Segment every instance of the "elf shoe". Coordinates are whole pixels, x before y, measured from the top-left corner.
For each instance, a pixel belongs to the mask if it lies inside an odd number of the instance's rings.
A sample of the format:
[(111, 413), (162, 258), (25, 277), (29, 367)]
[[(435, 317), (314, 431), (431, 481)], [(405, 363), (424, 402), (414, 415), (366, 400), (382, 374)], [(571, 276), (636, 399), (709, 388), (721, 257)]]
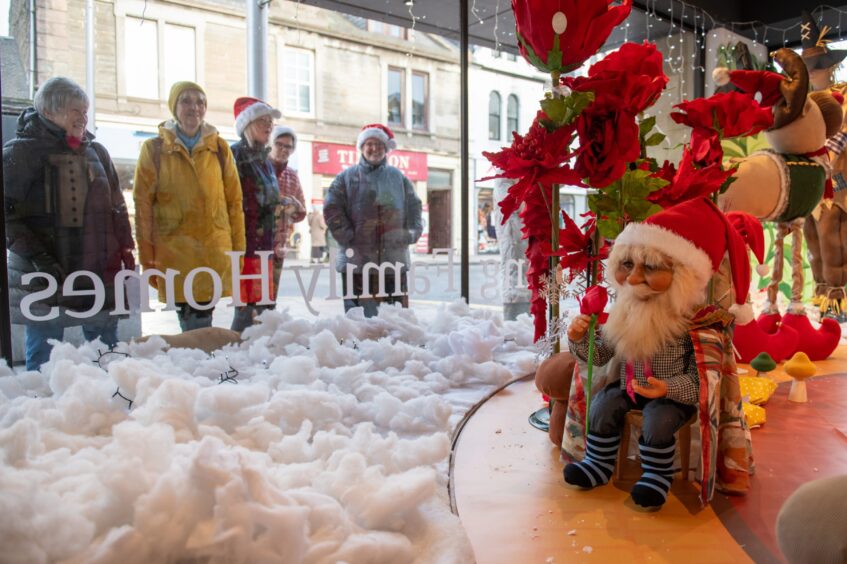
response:
[(783, 318), (783, 326), (790, 327), (797, 331), (799, 338), (795, 352), (804, 352), (813, 361), (827, 359), (838, 345), (841, 335), (841, 328), (836, 320), (824, 317), (818, 330), (814, 328), (806, 315), (792, 314), (788, 313)]
[(608, 436), (604, 437), (588, 433), (586, 443), (586, 453), (582, 461), (567, 464), (564, 469), (564, 480), (568, 484), (585, 489), (590, 489), (600, 485), (604, 485), (608, 483), (614, 471), (620, 439), (620, 435)]
[[(760, 318), (744, 325), (737, 325), (733, 335), (733, 344), (738, 353), (740, 362), (748, 363), (760, 353), (767, 352), (777, 363), (790, 357), (797, 348), (798, 340), (797, 332), (793, 328), (782, 325), (777, 325), (772, 333), (767, 332), (763, 327), (762, 316)], [(769, 325), (769, 319), (764, 322)]]
[(631, 496), (635, 504), (645, 509), (652, 510), (657, 510), (665, 503), (673, 480), (674, 471), (673, 466), (675, 451), (675, 440), (664, 446), (650, 446), (643, 444), (642, 439), (639, 439), (639, 450), (643, 472), (641, 477), (632, 488)]

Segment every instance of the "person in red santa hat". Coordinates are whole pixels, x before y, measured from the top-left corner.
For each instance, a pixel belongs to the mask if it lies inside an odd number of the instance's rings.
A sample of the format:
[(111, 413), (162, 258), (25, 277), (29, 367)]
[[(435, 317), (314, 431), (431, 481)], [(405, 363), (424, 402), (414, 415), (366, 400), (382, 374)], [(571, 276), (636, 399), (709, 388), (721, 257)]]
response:
[(275, 308), (275, 303), (262, 303), (264, 289), (269, 300), (275, 300), (272, 259), (266, 259), (264, 266), (257, 252), (274, 250), (275, 219), (280, 205), (280, 192), (274, 167), (269, 158), (271, 134), (274, 126), (274, 119), (281, 118), (281, 113), (263, 101), (252, 97), (239, 97), (234, 104), (235, 127), (240, 140), (231, 146), (238, 171), (242, 190), (242, 203), (244, 212), (246, 249), (242, 271), (243, 275), (263, 274), (263, 279), (242, 279), (240, 285), (240, 299), (246, 304), (236, 307), (231, 329), (240, 332), (252, 325), (256, 316), (265, 310)]
[(422, 234), (421, 202), (411, 181), (398, 169), (388, 164), (387, 155), (396, 145), (393, 132), (386, 126), (379, 124), (370, 124), (363, 127), (357, 138), (357, 147), (362, 152), (359, 163), (345, 170), (334, 179), (325, 198), (324, 217), (327, 225), (340, 248), (336, 261), (336, 270), (341, 273), (345, 312), (354, 307), (363, 307), (365, 317), (376, 316), (379, 303), (398, 303), (408, 308), (407, 270), (410, 264), (409, 246), (415, 243)]
[[(597, 339), (593, 364), (604, 365), (615, 356), (622, 361), (619, 378), (591, 398), (585, 455), (582, 461), (568, 464), (563, 471), (567, 484), (588, 489), (607, 483), (613, 473), (625, 414), (634, 408), (643, 411), (642, 434), (638, 441), (643, 474), (631, 491), (632, 500), (641, 508), (658, 509), (665, 503), (672, 482), (676, 431), (697, 412), (701, 397), (701, 377), (691, 333), (692, 326), (728, 325), (733, 318), (715, 307), (706, 317), (698, 310), (706, 301), (709, 282), (727, 252), (738, 307), (744, 304), (750, 282), (750, 268), (744, 239), (710, 200), (701, 197), (666, 209), (641, 222), (628, 225), (616, 240), (608, 262), (610, 282), (617, 292), (616, 300)], [(585, 361), (588, 355), (589, 316), (581, 315), (572, 321), (567, 331), (571, 353)]]

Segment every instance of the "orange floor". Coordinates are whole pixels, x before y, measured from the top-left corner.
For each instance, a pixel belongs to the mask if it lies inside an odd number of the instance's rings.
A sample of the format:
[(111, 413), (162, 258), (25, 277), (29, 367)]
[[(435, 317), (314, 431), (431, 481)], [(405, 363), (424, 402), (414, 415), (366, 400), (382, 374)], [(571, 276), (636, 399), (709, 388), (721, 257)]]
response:
[[(480, 564), (539, 562), (643, 562), (728, 563), (781, 561), (772, 531), (776, 512), (784, 499), (801, 483), (825, 475), (847, 472), (847, 374), (847, 354), (847, 347), (840, 347), (830, 359), (817, 363), (819, 384), (809, 380), (809, 404), (794, 404), (787, 401), (789, 383), (782, 383), (768, 405), (769, 423), (752, 433), (758, 471), (749, 495), (732, 499), (717, 493), (710, 507), (700, 508), (695, 485), (676, 480), (670, 498), (661, 512), (645, 513), (635, 510), (627, 494), (632, 483), (616, 483), (587, 492), (565, 488), (559, 452), (542, 433), (528, 425), (527, 416), (542, 404), (531, 377), (512, 384), (482, 404), (465, 425), (456, 442), (450, 481), (456, 509), (468, 534)], [(788, 451), (795, 446), (803, 451), (803, 465)], [(779, 370), (773, 376), (780, 382), (788, 379)], [(790, 479), (780, 480), (782, 470), (790, 474)], [(819, 462), (810, 461), (809, 456), (817, 456)]]

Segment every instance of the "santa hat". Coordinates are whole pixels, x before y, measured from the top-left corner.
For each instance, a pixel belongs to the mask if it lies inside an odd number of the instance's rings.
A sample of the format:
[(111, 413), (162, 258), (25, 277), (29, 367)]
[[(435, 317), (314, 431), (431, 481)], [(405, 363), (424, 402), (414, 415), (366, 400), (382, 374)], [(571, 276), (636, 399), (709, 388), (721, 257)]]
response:
[(295, 132), (291, 127), (280, 125), (276, 125), (272, 131), (271, 140), (272, 142), (282, 135), (287, 135), (291, 137), (295, 150), (297, 143), (297, 137)]
[(375, 138), (383, 142), (386, 147), (386, 152), (396, 148), (396, 144), (393, 132), (386, 126), (379, 124), (368, 124), (363, 127), (357, 138), (357, 148), (361, 151), (362, 146), (368, 139)]
[(751, 95), (764, 107), (773, 106), (783, 98), (780, 86), (785, 77), (781, 74), (770, 71), (740, 70), (730, 70), (724, 67), (718, 67), (713, 72), (713, 81), (719, 86), (724, 86), (730, 82), (740, 90)]
[[(690, 268), (705, 287), (714, 272), (718, 270), (724, 255), (728, 253), (736, 303), (739, 307), (745, 304), (750, 282), (750, 267), (745, 242), (723, 212), (708, 198), (696, 198), (670, 207), (649, 217), (642, 222), (629, 224), (615, 241), (615, 245), (632, 245), (646, 247), (657, 250), (671, 258), (674, 262)], [(740, 309), (734, 305), (731, 311)]]
[(764, 235), (762, 226), (760, 220), (748, 213), (736, 211), (726, 212), (726, 217), (739, 234), (753, 253), (758, 263), (756, 270), (760, 276), (764, 276), (768, 273), (769, 269), (765, 263), (764, 246)]
[(270, 116), (275, 119), (281, 118), (281, 112), (268, 104), (256, 98), (250, 97), (238, 97), (234, 104), (234, 115), (236, 119), (235, 124), (237, 135), (242, 136), (248, 125), (255, 120), (264, 116)]

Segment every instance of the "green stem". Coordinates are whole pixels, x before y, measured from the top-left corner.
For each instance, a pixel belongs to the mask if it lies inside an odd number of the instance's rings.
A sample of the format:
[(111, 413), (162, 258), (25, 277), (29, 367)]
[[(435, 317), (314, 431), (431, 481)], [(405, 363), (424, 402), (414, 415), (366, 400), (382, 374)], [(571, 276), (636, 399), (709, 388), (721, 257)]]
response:
[[(558, 185), (553, 185), (551, 200), (551, 247), (554, 252), (558, 251), (559, 245), (559, 209), (560, 209)], [(550, 315), (547, 323), (551, 323), (559, 317), (559, 304), (558, 293), (556, 299), (551, 300)], [(558, 270), (558, 257), (553, 255), (550, 259), (550, 269), (554, 282), (558, 284), (557, 276)], [(555, 355), (560, 352), (560, 342), (557, 337), (553, 344), (553, 351)]]
[(585, 389), (586, 406), (585, 421), (585, 435), (587, 439), (589, 431), (589, 421), (590, 405), (592, 384), (593, 362), (595, 343), (595, 329), (598, 316), (596, 314), (591, 316), (588, 332), (589, 332), (589, 343), (587, 367), (587, 383)]

